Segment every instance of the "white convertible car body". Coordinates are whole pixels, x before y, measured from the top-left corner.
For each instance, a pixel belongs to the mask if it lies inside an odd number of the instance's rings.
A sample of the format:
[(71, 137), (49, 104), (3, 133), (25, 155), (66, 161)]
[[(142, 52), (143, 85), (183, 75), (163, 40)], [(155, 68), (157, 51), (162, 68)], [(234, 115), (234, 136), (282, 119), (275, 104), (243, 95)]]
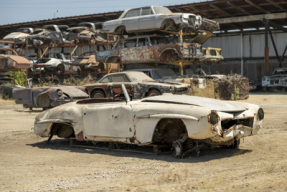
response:
[[(264, 117), (264, 112), (259, 106), (251, 104), (235, 102), (227, 102), (213, 99), (183, 95), (173, 95), (169, 93), (158, 96), (150, 97), (139, 100), (129, 101), (129, 97), (124, 86), (122, 85), (126, 100), (122, 101), (103, 99), (87, 99), (62, 105), (44, 112), (38, 115), (35, 120), (34, 130), (37, 135), (45, 137), (55, 135), (65, 138), (75, 136), (77, 140), (119, 142), (124, 143), (142, 145), (169, 145), (174, 147), (177, 152), (177, 156), (183, 156), (185, 151), (187, 151), (194, 146), (193, 143), (214, 146), (230, 146), (235, 145), (240, 138), (256, 134), (262, 126), (262, 121)], [(188, 147), (184, 147), (186, 142), (191, 143)]]

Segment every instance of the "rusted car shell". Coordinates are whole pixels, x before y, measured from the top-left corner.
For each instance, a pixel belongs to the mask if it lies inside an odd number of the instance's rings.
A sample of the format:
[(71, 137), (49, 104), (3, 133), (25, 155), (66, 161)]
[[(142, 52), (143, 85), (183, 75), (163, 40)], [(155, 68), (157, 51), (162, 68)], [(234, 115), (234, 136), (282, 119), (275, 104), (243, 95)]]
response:
[(76, 100), (88, 98), (89, 96), (86, 91), (85, 87), (79, 86), (75, 87), (71, 86), (53, 86), (51, 87), (29, 88), (22, 88), (14, 89), (13, 92), (13, 97), (15, 101), (16, 104), (22, 104), (26, 108), (48, 108), (53, 107), (69, 102)]
[[(201, 44), (197, 43), (183, 43), (183, 47), (180, 43), (173, 43), (175, 44), (148, 45), (144, 46), (126, 47), (119, 48), (115, 47), (111, 50), (102, 51), (97, 53), (96, 58), (97, 62), (110, 63), (137, 64), (155, 63), (172, 64), (177, 64), (181, 62), (184, 65), (205, 63), (206, 64), (212, 64), (212, 62), (216, 62), (220, 61), (224, 59), (221, 54), (221, 49), (216, 49), (216, 54), (212, 54), (207, 51), (212, 48), (205, 49), (204, 54), (202, 51), (203, 49)], [(152, 35), (150, 36), (140, 36), (129, 38), (127, 40), (134, 40), (142, 38), (159, 37), (163, 37), (156, 35)], [(126, 40), (124, 39), (118, 41), (124, 41)]]
[(264, 76), (262, 79), (262, 86), (264, 89), (269, 88), (287, 88), (287, 68), (278, 68), (274, 70), (272, 76)]
[[(94, 69), (98, 70), (98, 72), (108, 71), (109, 70), (110, 72), (114, 72), (118, 71), (118, 65), (120, 64), (114, 63), (101, 63), (96, 61), (96, 59), (95, 52), (86, 52), (79, 56), (74, 60), (72, 62), (70, 65), (74, 66), (78, 66), (82, 68), (80, 69)], [(92, 54), (90, 55), (85, 55), (87, 54)]]
[(3, 85), (1, 86), (0, 87), (0, 94), (3, 96), (1, 97), (5, 99), (8, 98), (13, 98), (13, 89), (20, 88), (24, 88), (24, 87), (16, 85)]
[(83, 55), (78, 56), (74, 61), (72, 61), (71, 65), (78, 66), (92, 65), (94, 66), (99, 64), (100, 63), (96, 61), (95, 56), (96, 55), (87, 55), (89, 56)]
[[(183, 95), (164, 94), (160, 96), (149, 97), (141, 100), (133, 101), (127, 101), (122, 102), (118, 101), (113, 102), (99, 99), (94, 99), (87, 101), (80, 101), (63, 105), (40, 114), (35, 118), (34, 131), (38, 136), (47, 137), (55, 133), (55, 130), (71, 128), (73, 132), (69, 135), (63, 135), (63, 137), (75, 136), (77, 140), (100, 141), (106, 141), (126, 143), (141, 145), (160, 144), (169, 144), (181, 137), (182, 133), (186, 133), (188, 138), (193, 142), (200, 142), (212, 146), (228, 145), (231, 141), (256, 134), (262, 127), (264, 115), (263, 111), (259, 106), (251, 104), (236, 102), (227, 102), (213, 99)], [(170, 122), (178, 122), (167, 129), (165, 126)], [(68, 124), (68, 127), (63, 126)]]
[[(138, 81), (122, 82), (118, 82), (100, 83), (101, 81), (100, 79), (98, 83), (92, 84), (84, 85), (88, 90), (90, 97), (94, 97), (94, 92), (99, 91), (103, 92), (105, 97), (108, 98), (115, 98), (119, 95), (123, 94), (121, 86), (123, 82), (126, 87), (127, 91), (132, 98), (135, 99), (140, 99), (140, 98), (148, 96), (150, 92), (150, 91), (155, 90), (161, 94), (166, 93), (183, 94), (187, 94), (189, 87), (190, 89), (190, 84), (171, 82), (159, 82), (155, 81), (148, 76), (147, 77), (151, 80)], [(112, 76), (120, 74), (124, 74), (128, 76), (129, 79), (129, 74), (142, 74), (146, 75), (142, 72), (132, 71), (124, 71), (126, 72), (121, 72), (109, 74), (104, 76), (102, 79), (106, 78), (104, 77)]]
[(2, 50), (8, 50), (12, 51), (15, 55), (6, 55), (0, 54), (0, 71), (4, 72), (5, 71), (10, 71), (24, 69), (28, 69), (32, 67), (32, 66), (31, 62), (27, 59), (23, 57), (17, 55), (17, 54), (13, 49), (5, 48), (0, 48), (0, 52)]

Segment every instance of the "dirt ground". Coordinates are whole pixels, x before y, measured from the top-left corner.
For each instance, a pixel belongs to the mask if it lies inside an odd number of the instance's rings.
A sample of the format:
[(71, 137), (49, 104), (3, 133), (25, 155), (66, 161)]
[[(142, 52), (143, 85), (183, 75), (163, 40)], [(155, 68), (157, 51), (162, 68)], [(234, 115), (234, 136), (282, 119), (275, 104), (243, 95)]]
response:
[(31, 129), (33, 127), (34, 117), (42, 111), (25, 111), (20, 105), (16, 106), (13, 101), (0, 100), (0, 191), (261, 191), (287, 191), (287, 95), (281, 94), (265, 94), (253, 93), (246, 102), (258, 104), (265, 110), (264, 128), (257, 135), (248, 137), (241, 141), (240, 149), (228, 149), (210, 148), (202, 149), (199, 158), (194, 153), (183, 159), (176, 159), (170, 154), (160, 155), (100, 150), (94, 149), (70, 147), (68, 140), (54, 137), (50, 144), (46, 143), (47, 138), (42, 138), (35, 135)]

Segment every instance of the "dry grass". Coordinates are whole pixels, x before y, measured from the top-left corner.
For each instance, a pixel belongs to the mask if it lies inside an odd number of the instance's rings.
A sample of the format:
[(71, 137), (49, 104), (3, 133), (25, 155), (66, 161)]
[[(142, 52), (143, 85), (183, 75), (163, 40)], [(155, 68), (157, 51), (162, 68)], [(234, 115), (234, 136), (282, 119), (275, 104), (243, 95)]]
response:
[(55, 77), (44, 80), (43, 78), (40, 82), (41, 83), (35, 84), (34, 82), (33, 87), (54, 86), (55, 85), (73, 86), (79, 86), (87, 84), (95, 83), (96, 81), (96, 79), (90, 76), (88, 76), (81, 80), (80, 78), (76, 78), (72, 76), (66, 78), (61, 82), (59, 78), (55, 76)]
[(219, 98), (218, 92), (217, 94), (215, 91), (215, 85), (213, 80), (208, 80), (206, 83), (206, 87), (202, 89), (198, 88), (198, 86), (192, 83), (191, 84), (191, 88), (188, 94), (189, 95), (202, 97), (213, 98)]

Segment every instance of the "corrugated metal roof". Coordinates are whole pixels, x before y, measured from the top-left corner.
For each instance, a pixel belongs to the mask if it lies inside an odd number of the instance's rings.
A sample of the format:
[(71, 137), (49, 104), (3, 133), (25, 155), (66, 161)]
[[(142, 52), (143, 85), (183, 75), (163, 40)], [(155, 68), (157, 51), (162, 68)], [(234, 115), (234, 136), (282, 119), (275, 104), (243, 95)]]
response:
[[(207, 1), (196, 3), (184, 4), (167, 6), (171, 11), (176, 12), (184, 12), (197, 14), (210, 19), (227, 18), (234, 17), (255, 15), (271, 13), (278, 13), (287, 12), (287, 1), (283, 0), (216, 0), (212, 1)], [(78, 23), (83, 22), (103, 22), (109, 20), (116, 19), (120, 16), (123, 11), (117, 11), (115, 12), (110, 12), (94, 14), (74, 16), (68, 17), (64, 17), (52, 19), (27, 22), (11, 24), (4, 25), (0, 26), (0, 37), (1, 39), (10, 32), (17, 31), (18, 28), (23, 27), (41, 28), (43, 25), (52, 24), (65, 24), (71, 26), (69, 27), (77, 26)], [(239, 22), (235, 24), (221, 24), (220, 28), (223, 30), (229, 30), (247, 28), (257, 28), (264, 27), (264, 24), (260, 21), (254, 21), (250, 22)], [(279, 19), (275, 21), (279, 25), (287, 25), (287, 19)]]

